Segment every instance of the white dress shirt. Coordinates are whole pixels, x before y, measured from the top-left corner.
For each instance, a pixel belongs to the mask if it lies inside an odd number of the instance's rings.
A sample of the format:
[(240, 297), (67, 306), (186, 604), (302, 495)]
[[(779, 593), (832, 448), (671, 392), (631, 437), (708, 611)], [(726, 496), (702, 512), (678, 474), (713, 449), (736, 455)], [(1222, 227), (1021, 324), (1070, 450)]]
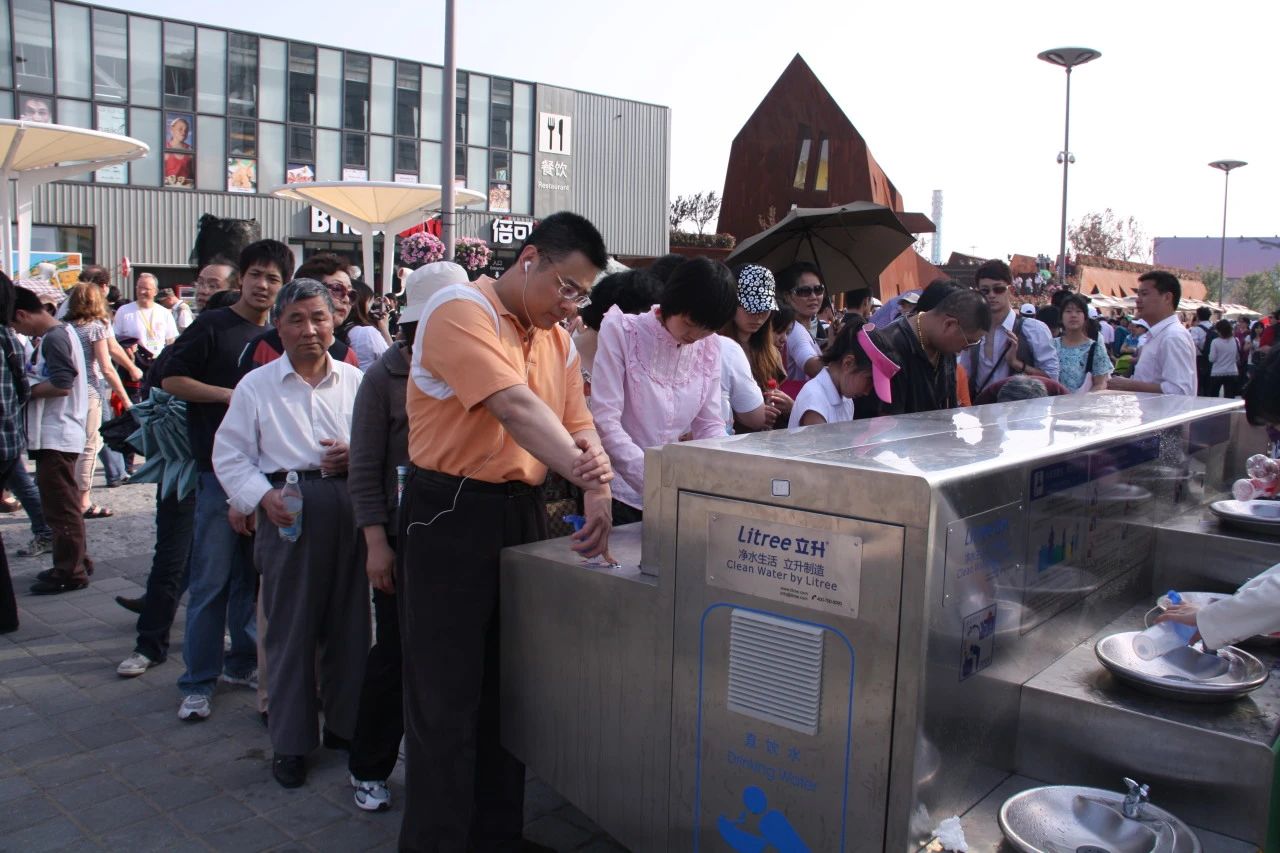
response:
[[(1012, 309), (993, 333), (988, 333), (976, 347), (977, 375), (972, 377), (979, 392), (1012, 374), (1005, 358), (1006, 348), (1010, 345), (1017, 315)], [(1036, 362), (1028, 365), (1042, 372), (1049, 378), (1057, 382), (1059, 371), (1057, 351), (1053, 346), (1053, 334), (1046, 324), (1030, 316), (1024, 316), (1021, 325), (1021, 335), (1029, 343)], [(968, 370), (972, 363), (971, 358), (965, 358), (965, 366)], [(994, 335), (992, 346), (988, 348), (988, 336)]]
[(295, 372), (287, 354), (249, 373), (235, 388), (229, 407), (215, 438), (211, 462), (233, 508), (244, 514), (252, 513), (272, 486), (267, 475), (291, 470), (310, 471), (319, 469), (326, 448), (320, 445), (320, 439), (333, 439), (349, 444), (355, 398), (363, 376), (358, 368), (325, 356), (329, 372), (315, 388)]
[(117, 312), (113, 323), (118, 337), (133, 337), (154, 356), (160, 354), (167, 342), (176, 338), (178, 333), (172, 312), (163, 306), (154, 303), (146, 309), (141, 309), (136, 302), (123, 305)]
[(1197, 392), (1197, 354), (1190, 332), (1182, 326), (1177, 315), (1173, 314), (1151, 327), (1141, 343), (1140, 357), (1133, 375), (1134, 381), (1159, 384), (1162, 393), (1195, 396)]
[(1253, 636), (1280, 631), (1280, 565), (1276, 565), (1241, 586), (1233, 596), (1220, 599), (1204, 606), (1197, 612), (1197, 626), (1208, 648), (1219, 649), (1242, 641)]
[(1099, 334), (1104, 344), (1109, 348), (1114, 344), (1115, 332), (1114, 328), (1107, 320), (1099, 319)]

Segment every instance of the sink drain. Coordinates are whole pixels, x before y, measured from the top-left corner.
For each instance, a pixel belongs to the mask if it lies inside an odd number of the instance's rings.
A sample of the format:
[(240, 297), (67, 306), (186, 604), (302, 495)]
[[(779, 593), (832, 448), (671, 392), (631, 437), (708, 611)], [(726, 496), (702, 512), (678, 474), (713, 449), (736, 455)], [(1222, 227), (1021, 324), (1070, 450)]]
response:
[(1090, 845), (1084, 845), (1076, 848), (1076, 853), (1111, 853), (1111, 851), (1106, 848)]

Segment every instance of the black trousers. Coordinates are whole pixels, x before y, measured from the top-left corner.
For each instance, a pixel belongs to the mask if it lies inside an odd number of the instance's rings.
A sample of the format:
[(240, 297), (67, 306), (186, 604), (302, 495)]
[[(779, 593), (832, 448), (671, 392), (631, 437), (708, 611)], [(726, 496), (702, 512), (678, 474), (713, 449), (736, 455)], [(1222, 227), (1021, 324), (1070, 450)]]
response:
[(615, 499), (612, 500), (611, 511), (613, 525), (618, 526), (643, 521), (643, 511)]
[(1240, 396), (1241, 386), (1241, 379), (1237, 376), (1209, 376), (1202, 396), (1213, 398), (1218, 398), (1225, 389), (1225, 398), (1234, 398)]
[[(0, 540), (0, 634), (15, 631), (20, 626), (16, 600), (5, 550), (2, 540)], [(18, 457), (0, 460), (0, 483), (5, 483), (16, 467), (21, 462)]]
[(373, 601), (375, 616), (375, 645), (369, 650), (362, 687), (355, 731), (349, 758), (349, 772), (359, 781), (384, 781), (390, 776), (396, 764), (404, 731), (401, 641), (397, 608), (397, 596), (374, 590)]
[(159, 663), (167, 658), (171, 630), (180, 599), (186, 590), (195, 516), (195, 492), (180, 500), (174, 494), (163, 498), (157, 485), (156, 510), (156, 536), (151, 567), (146, 586), (143, 608), (137, 621), (137, 640), (134, 650)]
[(523, 484), (460, 483), (457, 478), (413, 468), (401, 504), (397, 582), (404, 667), (404, 718), (406, 738), (406, 801), (399, 843), (400, 850), (444, 853), (520, 850), (523, 822), (524, 766), (502, 747), (499, 738), (499, 556), (502, 548), (546, 538), (547, 522), (541, 493)]

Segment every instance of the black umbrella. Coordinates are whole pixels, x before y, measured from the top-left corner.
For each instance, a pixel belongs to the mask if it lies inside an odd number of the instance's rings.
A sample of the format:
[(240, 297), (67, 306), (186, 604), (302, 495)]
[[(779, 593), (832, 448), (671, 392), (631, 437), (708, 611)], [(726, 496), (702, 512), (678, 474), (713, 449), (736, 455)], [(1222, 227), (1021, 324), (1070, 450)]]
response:
[(797, 261), (810, 261), (818, 267), (829, 292), (843, 292), (864, 288), (876, 289), (879, 275), (896, 257), (913, 244), (914, 238), (890, 208), (869, 202), (855, 202), (834, 208), (797, 208), (769, 229), (738, 244), (729, 257), (729, 263), (756, 263), (777, 271)]

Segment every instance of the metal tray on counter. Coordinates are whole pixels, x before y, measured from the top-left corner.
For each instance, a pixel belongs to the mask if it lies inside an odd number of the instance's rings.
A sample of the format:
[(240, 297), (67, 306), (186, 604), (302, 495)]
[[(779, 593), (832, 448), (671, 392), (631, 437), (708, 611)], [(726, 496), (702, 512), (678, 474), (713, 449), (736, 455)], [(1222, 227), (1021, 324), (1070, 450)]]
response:
[(1268, 500), (1256, 500), (1244, 502), (1233, 500), (1223, 500), (1211, 503), (1208, 508), (1225, 524), (1252, 532), (1270, 536), (1280, 536), (1280, 501)]
[(1113, 634), (1102, 639), (1095, 645), (1095, 653), (1099, 661), (1120, 680), (1142, 691), (1162, 697), (1191, 702), (1217, 702), (1238, 699), (1261, 687), (1268, 679), (1269, 671), (1256, 657), (1234, 647), (1222, 648), (1216, 654), (1207, 654), (1191, 646), (1179, 648), (1163, 656), (1147, 661), (1140, 658), (1132, 649), (1133, 638), (1140, 632), (1131, 631)]

